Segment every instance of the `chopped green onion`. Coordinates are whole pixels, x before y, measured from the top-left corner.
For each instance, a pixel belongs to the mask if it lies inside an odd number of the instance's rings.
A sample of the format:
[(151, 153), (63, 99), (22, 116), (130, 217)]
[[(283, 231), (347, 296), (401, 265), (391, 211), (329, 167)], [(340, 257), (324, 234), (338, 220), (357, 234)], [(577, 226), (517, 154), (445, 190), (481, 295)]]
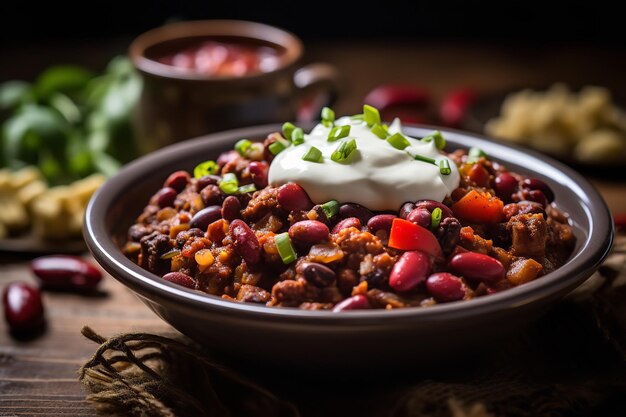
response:
[(238, 193), (240, 194), (244, 194), (254, 192), (257, 190), (255, 184), (251, 183), (251, 184), (244, 185), (239, 187), (238, 189)]
[(234, 149), (242, 156), (244, 156), (246, 151), (249, 149), (252, 144), (252, 142), (246, 139), (241, 139), (235, 144)]
[(297, 146), (298, 145), (304, 143), (304, 134), (303, 129), (302, 129), (298, 127), (293, 130), (290, 138), (293, 144)]
[(319, 163), (323, 161), (322, 153), (319, 149), (313, 146), (310, 147), (310, 148), (302, 157), (303, 160), (311, 162)]
[(329, 133), (327, 140), (327, 141), (332, 142), (343, 138), (348, 136), (350, 132), (352, 126), (346, 125), (342, 126), (334, 126)]
[(160, 259), (165, 260), (172, 259), (172, 258), (181, 254), (181, 251), (178, 249), (173, 249), (165, 253), (160, 256)]
[(331, 127), (333, 124), (335, 120), (335, 114), (333, 110), (328, 107), (324, 107), (321, 112), (321, 114), (322, 124), (327, 127)]
[(259, 161), (263, 159), (263, 157), (264, 147), (262, 143), (257, 142), (253, 142), (250, 147), (246, 150), (246, 157), (254, 161)]
[(288, 232), (284, 232), (275, 236), (274, 240), (279, 254), (284, 264), (288, 264), (296, 260), (297, 255), (291, 243)]
[(339, 212), (339, 208), (340, 206), (338, 201), (334, 200), (330, 200), (320, 206), (323, 210), (325, 213), (327, 218), (330, 219), (334, 216)]
[(376, 124), (371, 128), (371, 132), (381, 139), (386, 139), (389, 135), (387, 130), (383, 125), (379, 124)]
[(448, 160), (446, 159), (442, 159), (441, 161), (440, 159), (439, 165), (441, 174), (446, 175), (450, 175), (451, 173), (451, 168)]
[(238, 179), (234, 173), (227, 173), (223, 175), (222, 179), (219, 184), (220, 190), (227, 194), (234, 194), (238, 192), (239, 188), (238, 183)]
[(193, 172), (196, 179), (209, 175), (216, 174), (219, 168), (216, 162), (212, 160), (208, 160), (199, 164), (194, 168)]
[(432, 211), (431, 216), (431, 228), (434, 229), (438, 227), (441, 221), (442, 216), (442, 212), (441, 208), (437, 207)]
[(283, 124), (282, 129), (283, 135), (285, 139), (290, 140), (293, 131), (296, 127), (296, 126), (289, 122), (287, 122)]
[(289, 144), (288, 142), (281, 140), (277, 140), (269, 145), (268, 148), (273, 155), (276, 155), (283, 151)]
[(441, 150), (445, 147), (446, 143), (446, 142), (443, 136), (440, 131), (436, 130), (422, 138), (422, 142), (429, 142), (434, 141), (437, 148), (437, 149)]
[(469, 163), (474, 163), (478, 161), (481, 157), (487, 157), (487, 155), (484, 151), (479, 148), (475, 147), (471, 147), (469, 151), (467, 161)]
[(350, 118), (351, 120), (362, 121), (364, 120), (364, 114), (357, 114), (350, 116)]
[(408, 154), (416, 160), (429, 163), (435, 165), (437, 165), (436, 160), (429, 157), (417, 154), (414, 155), (407, 152)]
[(400, 133), (396, 133), (390, 137), (386, 139), (387, 142), (397, 149), (402, 150), (409, 146), (410, 146), (410, 142), (401, 134)]
[(353, 138), (352, 140), (342, 142), (338, 148), (331, 154), (331, 160), (337, 162), (343, 162), (347, 160), (350, 156), (357, 148), (356, 142)]
[(375, 108), (366, 104), (363, 107), (364, 115), (364, 119), (368, 126), (371, 127), (376, 124), (380, 124), (381, 120), (380, 115), (378, 109)]

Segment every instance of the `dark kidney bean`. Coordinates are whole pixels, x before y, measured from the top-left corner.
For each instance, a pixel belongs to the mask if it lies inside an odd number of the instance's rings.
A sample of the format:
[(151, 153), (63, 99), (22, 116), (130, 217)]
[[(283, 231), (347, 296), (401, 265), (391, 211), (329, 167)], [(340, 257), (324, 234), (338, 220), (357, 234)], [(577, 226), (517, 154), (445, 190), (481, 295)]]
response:
[(527, 192), (526, 196), (527, 200), (535, 202), (540, 204), (544, 208), (548, 206), (549, 202), (547, 198), (542, 191), (538, 190), (531, 190)]
[(330, 285), (336, 280), (336, 275), (334, 271), (330, 268), (324, 265), (317, 263), (306, 263), (302, 265), (302, 272), (306, 280), (312, 284), (318, 287), (325, 287)]
[(177, 284), (190, 289), (195, 289), (196, 284), (193, 278), (183, 273), (179, 272), (171, 272), (164, 275), (163, 278), (167, 281), (172, 283)]
[(221, 153), (217, 160), (216, 161), (217, 165), (221, 168), (228, 163), (240, 157), (239, 153), (235, 150), (231, 150), (231, 151)]
[(217, 185), (209, 184), (200, 191), (200, 195), (205, 206), (221, 205), (225, 197), (224, 195)]
[(164, 186), (173, 188), (180, 193), (186, 186), (190, 178), (190, 174), (185, 171), (176, 171), (169, 176), (165, 181)]
[(362, 295), (357, 295), (346, 299), (335, 305), (333, 309), (333, 312), (347, 311), (351, 310), (366, 309), (371, 309), (371, 305), (369, 301), (366, 296)]
[(426, 289), (431, 296), (438, 302), (449, 302), (461, 300), (465, 297), (465, 291), (461, 279), (447, 272), (439, 272), (428, 277), (426, 281)]
[(156, 204), (161, 208), (169, 207), (173, 207), (175, 201), (178, 194), (174, 188), (168, 187), (164, 187), (158, 191), (155, 195), (156, 200)]
[(45, 288), (58, 289), (65, 289), (83, 291), (90, 291), (94, 290), (102, 279), (102, 274), (96, 267), (80, 258), (62, 255), (55, 255), (53, 256), (46, 256), (34, 259), (30, 265), (33, 272), (41, 281)]
[(278, 191), (278, 203), (287, 211), (309, 210), (314, 206), (305, 190), (300, 185), (292, 183), (288, 183), (280, 187)]
[(437, 201), (431, 200), (420, 200), (415, 202), (415, 208), (423, 208), (427, 210), (431, 213), (436, 208), (440, 208), (442, 211), (442, 220), (448, 217), (452, 217), (454, 216), (452, 211), (449, 207), (442, 203)]
[(209, 224), (210, 224), (218, 220), (222, 217), (222, 207), (218, 205), (214, 205), (205, 208), (195, 213), (191, 219), (189, 224), (191, 228), (197, 228), (206, 231)]
[[(554, 201), (554, 194), (552, 190), (544, 181), (534, 178), (525, 178), (522, 183), (522, 187), (526, 188), (530, 190), (534, 190), (541, 191), (547, 200), (550, 202)], [(537, 200), (532, 200), (535, 201)]]
[(329, 237), (329, 228), (324, 223), (313, 220), (304, 220), (295, 223), (290, 227), (288, 232), (291, 239), (304, 243), (313, 244), (327, 241)]
[(371, 232), (375, 234), (380, 230), (384, 230), (385, 232), (390, 233), (391, 228), (393, 220), (398, 217), (391, 214), (382, 214), (371, 217), (367, 223), (367, 225)]
[(457, 218), (452, 217), (448, 217), (441, 222), (436, 232), (436, 236), (445, 255), (450, 254), (455, 248), (459, 240), (460, 231), (462, 227), (460, 223)]
[(347, 218), (340, 221), (333, 227), (332, 232), (333, 234), (337, 233), (341, 230), (351, 227), (356, 227), (354, 228), (360, 229), (361, 227), (361, 223), (359, 219), (355, 217), (350, 217), (352, 218)]
[(339, 211), (339, 217), (343, 219), (354, 217), (358, 218), (362, 224), (366, 224), (369, 220), (374, 214), (368, 209), (358, 204), (348, 203), (340, 206)]
[(203, 190), (206, 186), (211, 185), (217, 185), (221, 179), (221, 177), (217, 175), (205, 175), (197, 180), (196, 185), (196, 191), (199, 192)]
[(409, 213), (415, 208), (415, 204), (411, 202), (405, 202), (401, 207), (399, 211), (399, 217), (403, 219), (406, 219)]
[(416, 208), (407, 215), (406, 220), (414, 223), (425, 228), (430, 228), (431, 224), (431, 213), (427, 209), (423, 208)]
[(428, 275), (431, 271), (431, 262), (429, 256), (422, 252), (418, 251), (410, 251), (403, 254), (393, 267), (389, 279), (389, 284), (395, 291), (404, 292), (412, 290), (425, 280)]
[(484, 254), (473, 252), (468, 252), (455, 255), (449, 262), (449, 267), (464, 277), (481, 281), (487, 283), (494, 283), (504, 278), (505, 274), (505, 270), (501, 262), (496, 259)]
[(241, 208), (241, 204), (239, 200), (236, 196), (229, 196), (225, 198), (225, 199), (222, 205), (221, 213), (223, 218), (229, 221), (242, 217), (240, 212)]
[(496, 195), (501, 199), (506, 202), (510, 202), (512, 198), (512, 194), (516, 192), (518, 187), (518, 180), (514, 176), (507, 172), (501, 172), (495, 179), (495, 187)]
[(252, 176), (253, 181), (257, 188), (260, 189), (267, 187), (268, 183), (268, 173), (269, 167), (267, 163), (263, 161), (252, 161), (249, 165), (249, 171)]
[(237, 218), (236, 220), (232, 221), (229, 227), (229, 234), (234, 246), (235, 250), (245, 261), (249, 266), (253, 266), (257, 264), (261, 257), (261, 247), (255, 234), (245, 222)]
[(19, 332), (24, 332), (36, 330), (42, 326), (44, 321), (44, 310), (40, 292), (37, 288), (26, 283), (14, 282), (7, 285), (4, 290), (3, 295), (4, 312), (6, 321), (12, 331)]

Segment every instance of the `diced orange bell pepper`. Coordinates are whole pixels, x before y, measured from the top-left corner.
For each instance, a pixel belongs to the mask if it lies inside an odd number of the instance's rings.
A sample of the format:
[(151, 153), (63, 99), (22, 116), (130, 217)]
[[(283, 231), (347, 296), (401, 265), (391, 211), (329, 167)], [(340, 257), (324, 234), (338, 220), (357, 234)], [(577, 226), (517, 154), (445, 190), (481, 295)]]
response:
[(492, 197), (490, 193), (482, 193), (475, 190), (472, 190), (452, 206), (452, 210), (457, 217), (476, 223), (496, 223), (503, 220), (503, 201), (496, 197)]

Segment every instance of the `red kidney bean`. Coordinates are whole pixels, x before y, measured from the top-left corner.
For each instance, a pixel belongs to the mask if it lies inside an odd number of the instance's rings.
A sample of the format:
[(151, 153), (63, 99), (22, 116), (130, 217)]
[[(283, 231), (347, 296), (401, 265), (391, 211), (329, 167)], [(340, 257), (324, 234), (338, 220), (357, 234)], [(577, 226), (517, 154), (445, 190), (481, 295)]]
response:
[(465, 297), (465, 292), (463, 284), (461, 279), (447, 272), (439, 272), (428, 277), (426, 281), (426, 289), (431, 296), (438, 302), (449, 302), (461, 300)]
[(30, 264), (32, 272), (39, 278), (45, 288), (58, 289), (64, 289), (84, 291), (90, 291), (94, 290), (102, 279), (102, 274), (96, 267), (82, 259), (77, 257), (61, 255), (55, 255), (51, 256), (46, 256), (34, 259)]
[(8, 284), (5, 288), (3, 294), (4, 313), (6, 321), (12, 331), (19, 332), (24, 332), (36, 330), (42, 326), (44, 321), (44, 310), (40, 292), (37, 288), (29, 284), (20, 282), (14, 282)]
[(177, 171), (169, 175), (164, 184), (165, 187), (170, 187), (174, 189), (180, 193), (186, 186), (190, 178), (190, 174), (185, 171)]
[(430, 228), (431, 224), (431, 217), (432, 217), (430, 212), (424, 208), (416, 208), (410, 212), (406, 218), (409, 221), (421, 226), (425, 228)]
[(346, 299), (335, 305), (333, 309), (333, 312), (347, 311), (351, 310), (366, 309), (370, 309), (371, 305), (369, 301), (366, 296), (362, 295), (357, 295)]
[(544, 208), (548, 206), (549, 202), (547, 198), (542, 191), (538, 190), (531, 190), (527, 192), (526, 196), (527, 200), (541, 204)]
[(167, 281), (172, 283), (177, 284), (190, 289), (195, 289), (195, 282), (193, 278), (183, 273), (179, 272), (171, 272), (164, 275), (163, 278)]
[(440, 202), (432, 200), (420, 200), (415, 202), (415, 208), (423, 208), (427, 210), (431, 213), (436, 208), (440, 208), (442, 211), (442, 220), (448, 217), (454, 217), (452, 210), (444, 204)]
[(197, 180), (196, 185), (196, 191), (199, 192), (203, 190), (206, 186), (211, 185), (217, 185), (221, 179), (221, 177), (217, 175), (205, 175)]
[(209, 224), (210, 224), (222, 218), (222, 207), (217, 205), (213, 205), (205, 208), (195, 213), (191, 219), (189, 224), (190, 228), (197, 228), (206, 231)]
[(422, 252), (418, 251), (410, 251), (402, 254), (402, 255), (392, 268), (389, 279), (389, 284), (395, 291), (404, 292), (412, 290), (425, 280), (428, 275), (431, 271), (431, 262), (429, 256)]
[(382, 214), (371, 217), (367, 223), (367, 225), (371, 232), (375, 234), (380, 230), (384, 230), (385, 232), (390, 233), (391, 228), (393, 220), (398, 217), (391, 214)]
[(484, 254), (473, 252), (456, 254), (449, 262), (449, 267), (464, 277), (481, 281), (487, 283), (494, 283), (504, 278), (505, 274), (505, 270), (501, 262), (496, 259)]
[(254, 161), (249, 164), (249, 172), (251, 173), (253, 181), (257, 188), (260, 189), (264, 188), (268, 186), (268, 173), (269, 167), (267, 163), (263, 161)]
[(510, 202), (512, 198), (512, 194), (516, 192), (518, 187), (518, 180), (514, 176), (507, 172), (501, 172), (495, 179), (495, 187), (496, 195), (501, 199), (506, 202)]
[(283, 208), (287, 211), (309, 210), (314, 206), (305, 190), (300, 185), (292, 183), (288, 183), (280, 187), (278, 191), (278, 201)]
[(415, 204), (411, 202), (405, 202), (401, 207), (399, 211), (399, 217), (403, 219), (406, 219), (409, 213), (415, 208)]
[(340, 221), (333, 227), (332, 232), (333, 234), (337, 233), (341, 230), (351, 227), (356, 227), (354, 228), (360, 229), (361, 227), (361, 223), (359, 219), (355, 217), (350, 217), (352, 218), (347, 218)]
[(239, 256), (241, 256), (249, 266), (257, 265), (261, 257), (261, 247), (255, 234), (245, 222), (237, 218), (236, 220), (232, 221), (229, 227), (229, 235), (233, 243), (235, 250)]
[(312, 284), (318, 287), (325, 287), (331, 285), (335, 281), (336, 275), (334, 271), (330, 268), (324, 265), (317, 263), (304, 263), (302, 266), (302, 272), (306, 280)]
[(209, 184), (200, 191), (200, 195), (205, 206), (221, 205), (225, 197), (224, 195), (217, 185), (213, 184)]
[(313, 244), (328, 240), (329, 236), (329, 228), (324, 223), (314, 220), (305, 220), (294, 223), (288, 230), (290, 238), (296, 241), (309, 244)]
[(339, 217), (343, 219), (354, 217), (358, 218), (362, 224), (366, 224), (369, 220), (374, 214), (368, 209), (358, 204), (348, 203), (340, 206), (339, 211)]
[(229, 196), (225, 198), (225, 199), (222, 205), (221, 214), (223, 218), (229, 221), (242, 217), (240, 212), (241, 208), (241, 204), (239, 200), (236, 196)]
[(240, 157), (239, 153), (235, 150), (231, 150), (231, 151), (221, 153), (217, 160), (216, 161), (217, 165), (221, 168), (228, 163)]
[(157, 205), (161, 208), (172, 207), (178, 194), (174, 188), (168, 187), (164, 187), (158, 191), (155, 195)]
[[(530, 190), (536, 190), (542, 192), (546, 199), (550, 202), (554, 201), (554, 194), (552, 190), (544, 181), (534, 178), (525, 178), (522, 183), (522, 187), (526, 188)], [(535, 201), (537, 200), (532, 200)]]

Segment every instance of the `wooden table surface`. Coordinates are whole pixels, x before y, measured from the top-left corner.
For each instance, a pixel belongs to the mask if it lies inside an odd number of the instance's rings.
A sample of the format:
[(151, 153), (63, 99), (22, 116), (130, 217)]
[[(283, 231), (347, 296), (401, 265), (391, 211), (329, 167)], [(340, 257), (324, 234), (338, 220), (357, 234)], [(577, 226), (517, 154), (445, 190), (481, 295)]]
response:
[[(485, 45), (414, 43), (367, 44), (353, 42), (310, 45), (306, 59), (310, 62), (321, 60), (334, 63), (346, 78), (346, 89), (336, 108), (339, 113), (355, 111), (369, 89), (381, 83), (397, 82), (428, 86), (436, 97), (457, 86), (471, 86), (482, 91), (498, 91), (512, 86), (529, 85), (543, 85), (562, 80), (577, 84), (603, 84), (623, 95), (626, 91), (626, 61), (624, 51), (585, 46), (551, 45), (539, 48), (511, 45)], [(43, 293), (48, 325), (45, 333), (32, 341), (18, 341), (9, 336), (4, 321), (0, 321), (0, 416), (94, 416), (96, 411), (84, 400), (84, 392), (77, 380), (77, 370), (93, 353), (96, 346), (79, 334), (81, 327), (86, 324), (104, 336), (123, 332), (140, 331), (166, 335), (176, 334), (175, 330), (160, 320), (129, 291), (110, 276), (103, 281), (103, 294), (95, 298), (71, 294)], [(40, 55), (36, 46), (12, 50), (18, 63), (21, 57), (28, 66), (22, 65), (22, 71), (10, 66), (0, 70), (0, 80), (20, 76), (29, 77), (58, 57), (61, 62), (92, 63), (100, 64), (117, 52), (123, 52), (122, 47), (105, 46), (97, 56), (77, 54), (82, 45), (61, 45)], [(28, 256), (0, 253), (0, 289), (10, 281), (36, 282), (28, 268)], [(592, 179), (614, 212), (626, 212), (626, 183)]]

